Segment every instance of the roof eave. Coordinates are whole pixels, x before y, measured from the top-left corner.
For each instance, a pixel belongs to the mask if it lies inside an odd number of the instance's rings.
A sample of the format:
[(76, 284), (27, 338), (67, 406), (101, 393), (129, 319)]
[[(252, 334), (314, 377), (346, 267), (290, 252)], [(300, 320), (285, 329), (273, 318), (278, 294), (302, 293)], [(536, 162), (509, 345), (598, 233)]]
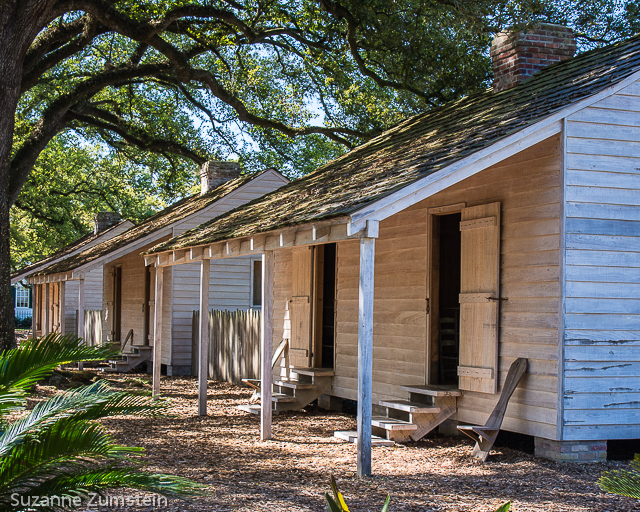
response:
[(463, 180), (562, 131), (563, 127), (563, 119), (613, 94), (640, 79), (640, 70), (595, 94), (566, 107), (538, 122), (524, 128), (498, 141), (490, 146), (476, 152), (434, 173), (410, 183), (402, 188), (364, 206), (350, 215), (349, 231), (355, 233), (365, 229), (368, 221), (379, 222), (410, 206), (419, 202), (442, 190)]

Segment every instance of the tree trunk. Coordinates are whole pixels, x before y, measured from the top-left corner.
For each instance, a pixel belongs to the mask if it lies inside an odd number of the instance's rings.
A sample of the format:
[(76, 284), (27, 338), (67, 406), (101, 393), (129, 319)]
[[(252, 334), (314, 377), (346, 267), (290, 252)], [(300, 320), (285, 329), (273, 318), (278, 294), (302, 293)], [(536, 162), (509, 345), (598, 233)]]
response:
[(0, 10), (0, 351), (16, 347), (14, 322), (15, 312), (11, 292), (10, 239), (10, 215), (11, 201), (9, 194), (11, 177), (10, 170), (11, 154), (15, 120), (15, 114), (18, 103), (24, 53), (24, 49), (18, 44), (19, 38), (16, 33), (19, 29), (15, 19), (16, 9), (15, 0), (6, 2)]

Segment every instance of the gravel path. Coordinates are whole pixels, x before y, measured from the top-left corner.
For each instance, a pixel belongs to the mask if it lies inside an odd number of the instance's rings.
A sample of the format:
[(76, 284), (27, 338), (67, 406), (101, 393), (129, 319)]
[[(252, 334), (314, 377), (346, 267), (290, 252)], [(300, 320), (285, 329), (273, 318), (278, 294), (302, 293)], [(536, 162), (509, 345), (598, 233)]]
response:
[[(470, 458), (471, 442), (461, 438), (438, 436), (407, 446), (373, 448), (373, 477), (359, 480), (355, 473), (356, 447), (332, 438), (333, 431), (355, 429), (355, 417), (315, 410), (274, 415), (274, 440), (262, 443), (258, 437), (259, 417), (236, 410), (235, 405), (246, 402), (252, 392), (233, 385), (209, 382), (209, 417), (197, 417), (197, 379), (162, 377), (162, 392), (172, 401), (175, 418), (150, 421), (133, 418), (112, 419), (105, 422), (120, 443), (145, 447), (150, 470), (187, 476), (210, 486), (211, 496), (193, 503), (169, 500), (168, 511), (325, 511), (324, 498), (330, 474), (334, 475), (351, 511), (379, 511), (388, 492), (391, 496), (391, 511), (490, 512), (507, 500), (513, 500), (513, 512), (564, 511), (603, 511), (615, 512), (640, 511), (640, 501), (604, 494), (594, 483), (602, 471), (624, 466), (617, 462), (586, 464), (554, 463), (515, 450), (499, 448), (484, 465)], [(139, 385), (140, 379), (148, 381), (148, 375), (109, 376), (116, 385)]]

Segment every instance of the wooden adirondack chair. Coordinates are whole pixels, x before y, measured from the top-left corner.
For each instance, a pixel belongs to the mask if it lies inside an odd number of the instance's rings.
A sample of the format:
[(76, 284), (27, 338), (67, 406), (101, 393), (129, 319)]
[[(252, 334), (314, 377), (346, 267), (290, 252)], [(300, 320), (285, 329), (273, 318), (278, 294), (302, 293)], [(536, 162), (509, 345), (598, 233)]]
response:
[(457, 428), (476, 442), (472, 455), (484, 462), (487, 458), (501, 427), (509, 400), (527, 369), (528, 363), (527, 358), (518, 358), (511, 365), (506, 378), (499, 400), (485, 425), (481, 426), (467, 425), (459, 425)]

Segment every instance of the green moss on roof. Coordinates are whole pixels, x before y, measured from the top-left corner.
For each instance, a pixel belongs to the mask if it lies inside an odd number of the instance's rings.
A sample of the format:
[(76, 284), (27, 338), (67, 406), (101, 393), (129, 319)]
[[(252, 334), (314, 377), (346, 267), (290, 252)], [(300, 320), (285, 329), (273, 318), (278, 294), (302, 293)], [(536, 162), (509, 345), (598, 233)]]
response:
[(622, 80), (638, 70), (640, 63), (640, 35), (623, 42), (588, 52), (540, 71), (527, 81), (511, 89), (497, 93), (491, 89), (409, 119), (325, 166), (270, 193), (152, 248), (148, 254), (212, 243), (256, 234), (298, 224), (347, 215), (415, 181), (444, 168), (500, 140)]
[(137, 241), (176, 222), (181, 220), (221, 199), (241, 186), (255, 178), (257, 174), (245, 175), (229, 181), (204, 195), (194, 195), (177, 202), (163, 210), (155, 214), (139, 224), (115, 237), (96, 245), (36, 272), (30, 276), (47, 275), (70, 271), (95, 260), (127, 245)]
[(107, 234), (129, 220), (123, 220), (112, 226), (97, 233), (91, 232), (77, 239), (58, 251), (50, 255), (35, 263), (25, 267), (13, 273), (11, 277), (13, 278), (20, 275), (26, 274), (51, 262), (64, 257), (99, 238)]

